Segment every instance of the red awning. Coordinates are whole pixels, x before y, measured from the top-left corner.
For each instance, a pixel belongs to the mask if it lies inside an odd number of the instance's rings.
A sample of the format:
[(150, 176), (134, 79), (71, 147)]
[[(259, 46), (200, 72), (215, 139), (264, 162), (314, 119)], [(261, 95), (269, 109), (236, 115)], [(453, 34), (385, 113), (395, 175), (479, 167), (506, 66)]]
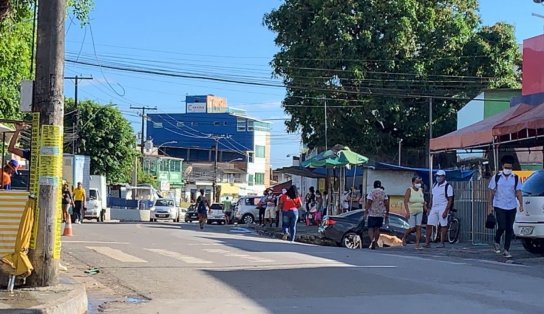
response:
[(282, 190), (282, 189), (286, 189), (286, 190), (290, 188), (292, 184), (292, 180), (290, 180), (285, 182), (269, 187), (274, 191), (272, 192), (276, 195), (277, 195), (281, 194)]
[(522, 131), (529, 130), (544, 129), (544, 104), (533, 107), (533, 109), (502, 123), (494, 127), (492, 132), (494, 136), (502, 136), (520, 132)]
[(493, 128), (498, 125), (523, 114), (535, 107), (525, 104), (520, 104), (505, 111), (496, 114), (488, 118), (440, 137), (431, 139), (430, 144), (431, 151), (438, 151), (458, 149), (480, 147), (488, 145), (493, 142)]

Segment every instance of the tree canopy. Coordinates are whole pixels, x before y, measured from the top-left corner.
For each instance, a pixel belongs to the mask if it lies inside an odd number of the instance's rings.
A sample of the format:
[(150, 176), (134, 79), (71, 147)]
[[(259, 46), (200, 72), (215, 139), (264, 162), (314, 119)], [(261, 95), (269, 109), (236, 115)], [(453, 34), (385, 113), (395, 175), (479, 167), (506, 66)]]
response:
[[(83, 155), (87, 155), (91, 157), (91, 174), (106, 175), (108, 182), (129, 182), (131, 170), (134, 164), (134, 159), (138, 154), (135, 148), (135, 139), (131, 125), (123, 116), (121, 112), (111, 104), (106, 105), (102, 105), (89, 100), (85, 100), (78, 103), (78, 107), (79, 115), (77, 131), (77, 148), (76, 152)], [(70, 134), (72, 129), (72, 124), (75, 108), (73, 99), (66, 99), (65, 104), (67, 114), (65, 120), (65, 134)], [(65, 152), (72, 152), (72, 138), (65, 135)]]
[[(19, 87), (22, 79), (32, 79), (31, 68), (30, 70), (32, 52), (33, 6), (36, 1), (28, 0), (0, 0), (0, 110), (0, 118), (17, 118), (20, 116), (19, 109)], [(69, 0), (67, 10), (77, 18), (81, 24), (85, 24), (88, 20), (89, 13), (94, 4), (94, 0)]]
[[(477, 0), (415, 0), (393, 1), (357, 0), (286, 0), (282, 5), (265, 16), (264, 24), (276, 34), (275, 42), (280, 49), (271, 62), (275, 75), (283, 78), (287, 91), (283, 104), (285, 111), (292, 116), (286, 123), (289, 132), (301, 130), (303, 141), (310, 147), (325, 147), (325, 113), (328, 118), (328, 147), (340, 143), (371, 157), (390, 161), (395, 154), (398, 140), (402, 139), (405, 147), (424, 148), (428, 135), (428, 98), (433, 96), (433, 121), (434, 137), (455, 130), (456, 111), (484, 88), (503, 88), (520, 87), (519, 67), (520, 56), (512, 25), (501, 23), (489, 26), (481, 25)], [(324, 111), (325, 101), (329, 107)]]

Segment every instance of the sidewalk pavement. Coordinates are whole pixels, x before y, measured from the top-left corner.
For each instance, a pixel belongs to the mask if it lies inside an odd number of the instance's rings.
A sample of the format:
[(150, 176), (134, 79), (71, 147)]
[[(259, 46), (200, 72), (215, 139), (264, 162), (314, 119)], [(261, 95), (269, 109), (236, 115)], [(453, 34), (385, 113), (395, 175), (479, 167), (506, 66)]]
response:
[(33, 314), (37, 313), (50, 314), (80, 314), (87, 313), (88, 307), (88, 303), (86, 291), (83, 285), (74, 282), (67, 278), (61, 278), (61, 283), (55, 286), (49, 287), (15, 289), (12, 294), (6, 290), (0, 290), (0, 313)]
[[(473, 244), (469, 242), (464, 243), (446, 244), (446, 248), (435, 248), (437, 244), (433, 244), (430, 249), (419, 250), (415, 250), (415, 244), (410, 244), (405, 247), (388, 247), (378, 249), (381, 251), (391, 253), (399, 253), (405, 255), (410, 255), (433, 258), (440, 257), (452, 257), (466, 259), (482, 260), (486, 261), (525, 265), (544, 265), (544, 255), (536, 255), (526, 251), (519, 240), (513, 240), (510, 251), (513, 256), (513, 259), (507, 259), (501, 255), (493, 252), (491, 244)], [(320, 238), (317, 230), (318, 226), (308, 226), (299, 223), (297, 226), (297, 232), (296, 241), (309, 244), (329, 246), (336, 246), (335, 242)], [(248, 228), (254, 228), (259, 235), (280, 239), (283, 235), (282, 229), (273, 227), (262, 227), (258, 225), (252, 225)]]

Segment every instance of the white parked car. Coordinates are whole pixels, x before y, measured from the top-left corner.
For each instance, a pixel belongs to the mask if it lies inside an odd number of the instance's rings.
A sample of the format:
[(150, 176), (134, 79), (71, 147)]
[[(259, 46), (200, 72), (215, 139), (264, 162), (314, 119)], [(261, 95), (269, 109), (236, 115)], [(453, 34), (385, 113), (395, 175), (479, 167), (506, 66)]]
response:
[(223, 207), (223, 205), (218, 203), (212, 203), (210, 207), (207, 216), (207, 223), (210, 224), (214, 222), (216, 222), (219, 224), (225, 224), (226, 222), (225, 215)]
[(164, 220), (171, 220), (174, 222), (179, 222), (181, 215), (181, 209), (175, 205), (175, 201), (172, 199), (162, 198), (156, 200), (154, 204), (151, 208), (150, 218), (151, 221)]
[(522, 187), (524, 208), (524, 212), (517, 212), (514, 225), (514, 232), (517, 237), (520, 238), (525, 249), (530, 252), (536, 254), (544, 254), (544, 170), (540, 170), (534, 172), (524, 183)]
[(241, 197), (236, 204), (234, 209), (235, 215), (235, 222), (239, 223), (248, 224), (252, 224), (258, 219), (259, 211), (256, 206), (258, 205), (262, 196), (251, 196), (247, 197)]

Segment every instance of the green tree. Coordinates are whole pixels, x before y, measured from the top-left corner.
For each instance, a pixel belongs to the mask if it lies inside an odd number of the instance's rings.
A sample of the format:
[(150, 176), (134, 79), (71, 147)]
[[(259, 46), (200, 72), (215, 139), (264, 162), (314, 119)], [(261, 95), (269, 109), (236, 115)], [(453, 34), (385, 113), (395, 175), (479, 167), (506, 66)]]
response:
[(6, 18), (0, 20), (0, 118), (15, 118), (19, 117), (19, 85), (22, 80), (30, 78), (31, 43), (32, 41), (32, 22), (30, 21), (32, 14), (29, 6), (17, 6), (17, 15), (13, 12), (8, 12)]
[[(132, 128), (130, 124), (123, 116), (119, 110), (111, 105), (101, 105), (89, 100), (85, 100), (78, 103), (78, 111), (79, 115), (77, 131), (77, 141), (76, 152), (83, 155), (87, 155), (91, 157), (91, 174), (106, 175), (108, 182), (129, 182), (134, 160), (138, 154)], [(73, 99), (66, 99), (65, 104), (67, 114), (65, 120), (65, 134), (70, 134), (72, 129), (74, 113), (70, 114), (75, 108)], [(72, 138), (65, 135), (65, 152), (72, 152)]]
[(488, 27), (481, 24), (476, 0), (415, 0), (393, 1), (357, 0), (287, 0), (280, 7), (265, 16), (264, 24), (276, 34), (275, 42), (280, 49), (271, 62), (275, 75), (282, 78), (288, 90), (282, 105), (291, 118), (286, 124), (289, 132), (301, 130), (303, 141), (310, 147), (325, 147), (324, 126), (324, 103), (328, 105), (328, 147), (340, 143), (380, 160), (391, 160), (395, 154), (398, 140), (403, 138), (405, 147), (424, 149), (428, 130), (428, 96), (434, 96), (433, 118), (434, 137), (455, 129), (456, 111), (483, 88), (504, 87), (518, 87), (520, 83), (519, 67), (520, 57), (512, 25), (501, 23)]
[[(32, 30), (33, 6), (36, 1), (30, 0), (0, 0), (0, 110), (0, 118), (20, 118), (19, 107), (19, 86), (22, 80), (32, 78), (30, 67), (32, 54)], [(68, 11), (72, 14), (83, 24), (87, 23), (90, 11), (94, 4), (94, 0), (68, 0)]]

